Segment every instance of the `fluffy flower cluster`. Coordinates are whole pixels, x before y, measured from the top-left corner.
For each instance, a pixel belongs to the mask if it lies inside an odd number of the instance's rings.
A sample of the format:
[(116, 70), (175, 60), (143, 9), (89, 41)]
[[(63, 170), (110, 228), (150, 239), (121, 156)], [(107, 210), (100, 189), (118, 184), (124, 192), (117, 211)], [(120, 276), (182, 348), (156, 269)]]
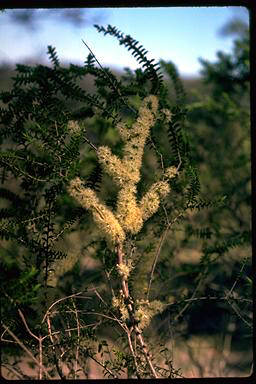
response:
[(117, 208), (115, 214), (103, 204), (101, 204), (94, 191), (88, 188), (83, 187), (79, 178), (77, 178), (70, 183), (69, 190), (70, 195), (77, 199), (81, 205), (92, 212), (95, 221), (101, 229), (105, 236), (115, 243), (117, 240), (122, 243), (124, 241), (126, 233), (136, 234), (141, 230), (143, 223), (157, 211), (160, 204), (160, 200), (166, 196), (170, 191), (168, 181), (176, 175), (176, 171), (175, 167), (168, 168), (164, 174), (165, 180), (157, 182), (152, 186), (139, 203), (137, 200), (137, 188), (136, 186), (140, 179), (140, 171), (145, 143), (151, 128), (155, 123), (158, 106), (158, 100), (156, 96), (150, 95), (144, 99), (138, 113), (138, 117), (131, 127), (122, 122), (117, 127), (120, 135), (125, 143), (122, 158), (118, 157), (111, 152), (110, 148), (103, 146), (99, 147), (97, 152), (99, 161), (106, 173), (109, 174), (120, 188), (117, 199)]
[(138, 233), (143, 225), (143, 221), (140, 207), (137, 205), (136, 196), (136, 186), (130, 183), (120, 190), (118, 194), (117, 207), (117, 217), (121, 225), (125, 232)]
[(125, 142), (122, 159), (111, 153), (111, 150), (105, 146), (99, 147), (98, 154), (99, 161), (105, 170), (116, 182), (120, 187), (124, 187), (127, 183), (131, 183), (135, 184), (139, 182), (140, 178), (140, 171), (145, 142), (154, 123), (158, 105), (157, 98), (152, 95), (144, 99), (140, 108), (138, 118), (131, 128), (122, 123), (118, 125), (119, 134)]
[(158, 313), (161, 313), (164, 309), (164, 304), (161, 302), (157, 300), (150, 302), (147, 300), (140, 299), (142, 300), (137, 300), (136, 304), (137, 308), (135, 312), (135, 315), (136, 319), (139, 323), (141, 329), (143, 329), (149, 325), (152, 318), (154, 316)]
[(78, 123), (77, 121), (70, 120), (68, 123), (68, 127), (70, 134), (76, 135), (80, 134), (81, 130), (81, 128)]
[(125, 304), (124, 305), (124, 300), (122, 298), (118, 298), (114, 296), (112, 300), (112, 306), (120, 311), (122, 320), (125, 321), (129, 318), (129, 315), (128, 310)]
[(69, 194), (79, 201), (82, 206), (92, 212), (94, 220), (101, 230), (106, 237), (114, 242), (118, 241), (123, 242), (125, 238), (125, 234), (118, 221), (115, 217), (112, 211), (100, 202), (94, 191), (89, 188), (83, 187), (80, 179), (76, 178), (70, 182), (68, 190)]
[(132, 261), (130, 260), (129, 259), (127, 264), (121, 263), (123, 264), (117, 264), (117, 269), (120, 276), (124, 277), (125, 280), (128, 280), (128, 278), (132, 269), (133, 269)]

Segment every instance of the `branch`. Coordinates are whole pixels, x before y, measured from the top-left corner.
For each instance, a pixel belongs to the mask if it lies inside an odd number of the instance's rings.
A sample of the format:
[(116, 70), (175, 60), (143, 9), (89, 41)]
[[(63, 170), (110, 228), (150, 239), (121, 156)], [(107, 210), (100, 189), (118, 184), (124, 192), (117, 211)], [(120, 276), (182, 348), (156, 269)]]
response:
[(88, 354), (89, 357), (103, 368), (115, 379), (119, 379), (118, 378), (112, 371), (99, 361), (93, 357), (93, 355)]
[(76, 353), (75, 364), (75, 380), (76, 378), (76, 373), (78, 369), (79, 350), (80, 338), (80, 324), (79, 320), (78, 313), (74, 300), (72, 299), (73, 304), (75, 313), (76, 320), (77, 326), (77, 338), (78, 336), (77, 343)]
[[(18, 377), (19, 380), (24, 380), (22, 379), (27, 378), (26, 376), (24, 377), (17, 371), (13, 368), (5, 363), (2, 363), (2, 367), (3, 367), (7, 369), (11, 372)], [(2, 377), (3, 379), (3, 376)]]
[[(59, 299), (52, 304), (48, 309), (45, 314), (43, 319), (41, 323), (43, 323), (44, 322), (46, 317), (50, 311), (53, 306), (60, 302), (69, 298), (71, 298), (79, 295), (83, 293), (82, 292), (78, 292), (78, 293), (73, 294), (69, 296), (62, 298)], [(81, 297), (84, 298), (90, 299), (89, 297)]]
[(92, 143), (89, 141), (90, 140), (85, 137), (84, 139), (97, 153), (98, 150), (96, 146)]
[(132, 354), (134, 361), (135, 368), (136, 372), (137, 378), (140, 379), (140, 377), (138, 365), (136, 357), (132, 344), (131, 335), (130, 337), (130, 332), (127, 327), (127, 329), (126, 332), (128, 340), (130, 350)]
[[(150, 356), (150, 354), (144, 341), (142, 334), (142, 332), (136, 324), (135, 316), (131, 298), (129, 294), (128, 282), (126, 281), (124, 277), (121, 278), (122, 289), (124, 297), (127, 302), (127, 307), (131, 322), (133, 324), (136, 335), (137, 336), (143, 351), (143, 353), (145, 357), (151, 372), (154, 378), (158, 378), (157, 374), (152, 363)], [(118, 241), (116, 247), (117, 256), (117, 260), (119, 265), (122, 264), (123, 260), (123, 253), (121, 245)]]
[(62, 380), (65, 380), (65, 376), (63, 375), (60, 367), (59, 366), (58, 360), (56, 352), (55, 345), (53, 338), (53, 334), (52, 333), (50, 319), (49, 315), (47, 315), (47, 323), (49, 335), (52, 345), (54, 354), (54, 358), (57, 371), (59, 375)]
[(242, 265), (242, 266), (236, 279), (233, 285), (229, 291), (226, 296), (227, 298), (228, 299), (231, 295), (232, 294), (234, 289), (238, 282), (241, 277), (242, 272), (248, 259), (248, 257), (244, 258)]
[(150, 278), (148, 285), (147, 294), (147, 299), (149, 299), (149, 294), (153, 278), (154, 271), (163, 245), (166, 238), (168, 232), (170, 228), (177, 220), (181, 215), (182, 217), (182, 213), (179, 213), (172, 222), (169, 222), (169, 221), (166, 210), (163, 206), (166, 216), (167, 220), (167, 226), (161, 237), (153, 263), (151, 271)]
[(46, 375), (48, 379), (51, 379), (51, 377), (48, 373), (45, 367), (41, 364), (40, 363), (34, 356), (26, 347), (13, 333), (3, 322), (2, 325), (4, 328), (9, 334), (20, 346), (31, 358)]
[(132, 107), (127, 104), (124, 98), (119, 90), (115, 85), (109, 75), (104, 69), (101, 65), (99, 61), (97, 59), (95, 55), (90, 48), (84, 41), (82, 38), (82, 41), (87, 48), (90, 52), (103, 72), (105, 74), (113, 88), (116, 92), (124, 104), (125, 105), (134, 113), (136, 114), (136, 112)]
[[(171, 303), (165, 304), (163, 305), (169, 306), (174, 305), (178, 305), (185, 302), (209, 300), (223, 300), (228, 301), (227, 297), (226, 296), (222, 297), (212, 296), (204, 296), (202, 297), (197, 297), (186, 299)], [(253, 300), (241, 298), (232, 298), (232, 300), (239, 301), (243, 301), (251, 303), (253, 303)]]
[(186, 304), (185, 305), (182, 309), (175, 317), (173, 321), (175, 322), (185, 311), (190, 305), (190, 302), (194, 299), (197, 292), (202, 282), (204, 274), (202, 272), (201, 274), (201, 278), (200, 278), (198, 283), (194, 291), (190, 300), (191, 301)]
[(147, 294), (147, 301), (149, 298), (149, 294), (153, 278), (154, 271), (157, 263), (157, 261), (159, 257), (161, 250), (162, 247), (168, 232), (169, 228), (170, 228), (170, 224), (168, 224), (163, 234), (162, 235), (160, 240), (159, 243), (156, 254), (154, 258), (154, 259), (151, 271), (150, 278), (148, 285)]

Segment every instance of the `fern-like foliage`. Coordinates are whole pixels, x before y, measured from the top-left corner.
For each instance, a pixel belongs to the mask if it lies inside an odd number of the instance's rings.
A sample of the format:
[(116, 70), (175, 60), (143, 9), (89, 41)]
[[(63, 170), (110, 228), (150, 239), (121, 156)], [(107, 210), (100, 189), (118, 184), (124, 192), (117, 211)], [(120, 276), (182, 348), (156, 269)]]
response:
[(165, 71), (168, 75), (172, 81), (174, 88), (176, 96), (176, 104), (182, 106), (184, 105), (186, 96), (185, 90), (178, 71), (174, 63), (169, 61), (170, 62), (165, 62), (164, 60), (160, 60), (160, 65)]
[(189, 181), (189, 186), (186, 193), (187, 195), (187, 202), (188, 206), (196, 201), (196, 199), (200, 191), (200, 182), (197, 170), (196, 169), (196, 168), (191, 165), (186, 169)]
[(51, 61), (54, 66), (54, 68), (59, 67), (60, 64), (56, 50), (56, 48), (51, 46), (48, 46), (48, 52), (47, 52)]
[(90, 188), (96, 191), (97, 192), (101, 191), (100, 190), (102, 178), (103, 173), (101, 165), (97, 163), (96, 167), (93, 170), (90, 174), (86, 181), (85, 185)]
[(183, 127), (184, 129), (184, 124), (186, 113), (180, 106), (176, 105), (171, 110), (172, 114), (171, 119), (168, 125), (168, 136), (173, 156), (178, 165), (181, 161), (181, 160), (186, 158), (188, 154), (188, 149), (186, 137), (185, 138)]
[(160, 72), (160, 67), (158, 63), (154, 63), (154, 59), (149, 60), (146, 55), (148, 52), (140, 43), (129, 35), (125, 35), (119, 30), (115, 27), (108, 25), (107, 28), (102, 26), (94, 25), (98, 32), (103, 32), (105, 36), (108, 34), (117, 38), (120, 44), (125, 46), (132, 54), (141, 65), (144, 70), (144, 74), (146, 78), (150, 80), (152, 84), (151, 91), (152, 94), (157, 94), (159, 91), (163, 83), (163, 76)]
[(245, 231), (240, 233), (233, 233), (225, 239), (220, 242), (220, 241), (215, 242), (213, 245), (205, 247), (203, 251), (205, 256), (206, 257), (213, 254), (216, 254), (220, 256), (232, 249), (242, 245), (245, 244), (250, 244), (251, 238), (251, 232), (249, 231)]

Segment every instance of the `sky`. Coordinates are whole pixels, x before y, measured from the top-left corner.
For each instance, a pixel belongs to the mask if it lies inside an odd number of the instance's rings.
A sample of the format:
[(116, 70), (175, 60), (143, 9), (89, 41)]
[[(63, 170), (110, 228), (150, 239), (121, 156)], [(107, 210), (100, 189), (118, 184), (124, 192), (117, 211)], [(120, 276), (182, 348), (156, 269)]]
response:
[(1, 39), (0, 52), (0, 64), (9, 62), (13, 64), (25, 62), (32, 59), (36, 62), (49, 63), (46, 52), (48, 44), (56, 47), (59, 59), (63, 64), (70, 63), (83, 65), (89, 52), (82, 42), (82, 38), (93, 51), (101, 65), (119, 69), (126, 67), (136, 70), (139, 66), (136, 60), (124, 46), (120, 46), (118, 41), (113, 37), (99, 34), (93, 26), (94, 23), (105, 26), (109, 24), (115, 26), (125, 34), (129, 34), (141, 43), (148, 51), (147, 57), (150, 59), (172, 61), (177, 67), (181, 76), (198, 76), (201, 68), (199, 58), (207, 59), (212, 62), (216, 60), (216, 52), (220, 50), (229, 53), (232, 49), (233, 36), (221, 36), (220, 31), (223, 26), (234, 17), (241, 17), (246, 21), (249, 17), (245, 7), (192, 7), (188, 7), (108, 8), (86, 8), (82, 10), (83, 17), (75, 23), (63, 18), (60, 10), (54, 10), (46, 15), (47, 10), (37, 10), (37, 17), (34, 21), (34, 25), (24, 25), (17, 22), (14, 18), (21, 10), (7, 10), (0, 14), (0, 35)]

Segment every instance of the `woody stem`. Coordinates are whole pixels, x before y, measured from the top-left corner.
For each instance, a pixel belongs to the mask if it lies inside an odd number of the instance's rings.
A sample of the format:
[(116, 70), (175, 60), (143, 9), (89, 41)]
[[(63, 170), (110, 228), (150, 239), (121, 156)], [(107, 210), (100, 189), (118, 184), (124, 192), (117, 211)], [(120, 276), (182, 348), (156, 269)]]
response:
[[(121, 286), (122, 284), (122, 290), (125, 300), (127, 303), (127, 307), (129, 314), (131, 322), (134, 326), (134, 329), (138, 338), (140, 344), (142, 348), (143, 353), (145, 357), (151, 372), (154, 378), (158, 378), (157, 374), (151, 360), (149, 351), (148, 350), (143, 337), (142, 332), (136, 323), (135, 318), (133, 305), (132, 305), (129, 293), (128, 283), (124, 276), (123, 278), (122, 276)], [(118, 242), (116, 246), (117, 260), (117, 262), (120, 266), (123, 262), (124, 257), (121, 244)]]

